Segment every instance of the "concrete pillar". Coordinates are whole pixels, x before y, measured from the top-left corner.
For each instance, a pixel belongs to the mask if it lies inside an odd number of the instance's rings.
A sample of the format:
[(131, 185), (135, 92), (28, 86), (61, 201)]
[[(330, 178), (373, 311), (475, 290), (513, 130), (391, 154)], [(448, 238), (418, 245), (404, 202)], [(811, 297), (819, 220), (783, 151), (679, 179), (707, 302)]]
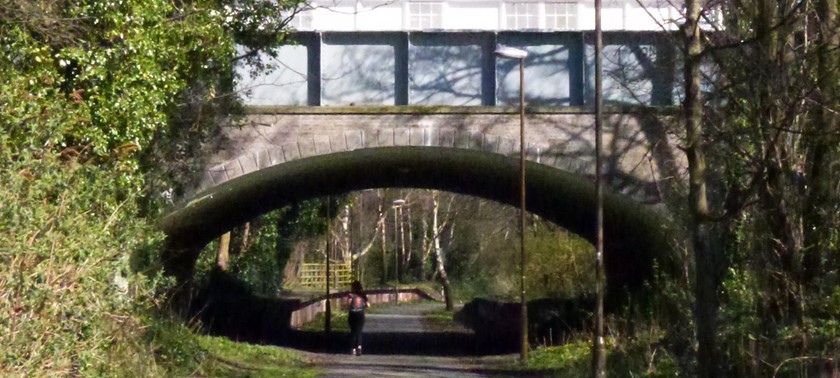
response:
[(481, 63), (482, 71), (481, 76), (481, 86), (482, 105), (487, 106), (495, 106), (497, 102), (496, 95), (496, 58), (494, 54), (497, 42), (497, 32), (489, 32), (484, 35), (482, 46)]
[(585, 103), (585, 40), (586, 38), (584, 33), (577, 33), (577, 38), (568, 46), (569, 50), (569, 92), (570, 100), (569, 105), (574, 106), (583, 106)]
[(306, 41), (307, 49), (307, 103), (311, 106), (321, 106), (321, 56), (322, 36), (320, 32), (313, 32)]
[(394, 46), (395, 62), (395, 89), (394, 97), (395, 105), (409, 105), (409, 32), (399, 32)]

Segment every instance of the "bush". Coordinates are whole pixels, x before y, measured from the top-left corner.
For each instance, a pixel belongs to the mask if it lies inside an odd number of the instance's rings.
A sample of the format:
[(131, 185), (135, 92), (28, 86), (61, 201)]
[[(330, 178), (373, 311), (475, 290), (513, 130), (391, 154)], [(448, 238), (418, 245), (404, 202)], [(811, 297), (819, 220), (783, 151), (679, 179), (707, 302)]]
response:
[[(633, 337), (615, 338), (607, 338), (607, 376), (614, 377), (645, 377), (649, 378), (664, 377), (674, 377), (682, 375), (676, 357), (661, 345), (663, 334), (655, 328), (649, 328), (637, 333)], [(580, 377), (591, 376), (592, 371), (591, 346), (590, 340), (586, 339), (589, 335), (580, 334), (574, 340), (562, 345), (537, 348), (531, 355), (524, 368), (537, 372), (541, 371), (550, 372), (552, 377)]]
[(134, 353), (119, 344), (137, 336), (144, 319), (135, 314), (150, 303), (156, 281), (133, 272), (129, 265), (133, 251), (147, 249), (161, 241), (161, 235), (149, 224), (134, 217), (136, 210), (134, 202), (124, 199), (116, 181), (120, 179), (106, 168), (59, 160), (40, 150), (41, 158), (22, 155), (13, 160), (7, 158), (0, 160), (0, 261), (0, 286), (6, 288), (0, 294), (0, 344), (2, 348), (0, 371), (6, 374), (34, 376), (68, 375), (72, 372), (109, 375), (119, 368), (119, 363), (114, 366), (115, 353)]

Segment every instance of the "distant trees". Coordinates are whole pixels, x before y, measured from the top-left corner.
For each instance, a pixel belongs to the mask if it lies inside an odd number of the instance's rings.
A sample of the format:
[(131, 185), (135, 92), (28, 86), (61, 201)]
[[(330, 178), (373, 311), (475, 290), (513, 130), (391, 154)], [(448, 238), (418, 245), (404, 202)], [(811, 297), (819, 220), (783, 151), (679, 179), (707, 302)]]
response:
[[(390, 190), (357, 192), (349, 196), (353, 211), (351, 218), (352, 229), (367, 230), (359, 233), (359, 241), (354, 248), (359, 264), (360, 274), (368, 283), (394, 280), (397, 261), (401, 261), (403, 273), (401, 282), (437, 281), (453, 299), (456, 292), (469, 297), (477, 296), (514, 299), (517, 285), (513, 282), (517, 247), (514, 208), (478, 198), (431, 190), (399, 190), (398, 195)], [(529, 285), (528, 293), (533, 293), (533, 298), (568, 298), (591, 292), (592, 288), (591, 275), (586, 262), (592, 251), (588, 242), (573, 236), (536, 217), (526, 235), (533, 244), (528, 251), (533, 257), (527, 269), (536, 277)], [(407, 200), (401, 205), (404, 216), (395, 223), (394, 210), (385, 210), (395, 197)], [(384, 234), (384, 249), (381, 241)]]
[[(369, 287), (396, 283), (397, 265), (402, 272), (401, 284), (438, 282), (446, 300), (454, 307), (458, 295), (463, 300), (478, 297), (512, 301), (519, 287), (514, 282), (516, 246), (515, 209), (485, 200), (450, 193), (417, 189), (389, 189), (354, 192), (342, 197), (333, 197), (330, 214), (338, 214), (331, 219), (332, 238), (335, 259), (351, 261), (355, 275)], [(285, 285), (295, 285), (296, 267), (303, 262), (322, 262), (327, 201), (316, 199), (274, 211), (250, 221), (250, 236), (247, 250), (235, 248), (241, 244), (245, 228), (239, 227), (231, 231), (229, 272), (259, 295), (274, 295)], [(538, 218), (534, 218), (526, 235), (532, 244), (529, 248), (530, 263), (527, 270), (534, 280), (527, 283), (531, 298), (570, 298), (591, 293), (593, 280), (587, 262), (592, 252), (590, 244)], [(202, 270), (212, 269), (218, 245), (214, 243), (200, 264)], [(406, 202), (398, 201), (403, 217), (393, 204), (396, 197)], [(204, 261), (213, 256), (213, 261)]]

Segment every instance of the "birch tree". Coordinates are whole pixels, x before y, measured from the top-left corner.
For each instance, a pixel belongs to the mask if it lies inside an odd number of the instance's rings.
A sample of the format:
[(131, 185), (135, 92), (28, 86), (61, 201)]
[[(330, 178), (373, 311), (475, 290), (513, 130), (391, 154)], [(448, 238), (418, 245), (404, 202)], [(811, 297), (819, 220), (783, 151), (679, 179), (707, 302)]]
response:
[(422, 229), (422, 234), (420, 250), (418, 253), (420, 261), (419, 268), (417, 272), (417, 278), (420, 282), (427, 279), (426, 269), (426, 265), (429, 260), (429, 257), (431, 253), (431, 244), (428, 237), (429, 233), (429, 225), (426, 217), (422, 217), (421, 221)]
[(437, 272), (441, 280), (443, 287), (446, 309), (450, 311), (454, 309), (454, 304), (451, 291), (451, 285), (445, 267), (445, 263), (443, 251), (441, 247), (440, 236), (442, 231), (446, 224), (446, 220), (439, 225), (439, 214), (440, 204), (438, 191), (432, 191), (432, 243), (435, 259)]
[(239, 253), (244, 254), (247, 250), (249, 246), (250, 238), (251, 222), (247, 222), (243, 225), (242, 234), (242, 239), (240, 244)]
[(229, 256), (231, 233), (227, 232), (220, 236), (219, 240), (219, 244), (216, 263), (217, 267), (223, 271), (227, 271), (230, 257)]
[(382, 201), (382, 199), (380, 196), (380, 201), (378, 205), (378, 217), (382, 218), (383, 222), (379, 224), (379, 228), (381, 239), (382, 265), (382, 273), (380, 279), (380, 284), (385, 285), (387, 282), (387, 266), (388, 266), (386, 258), (387, 244), (386, 240), (387, 238), (386, 225), (384, 219), (386, 215)]

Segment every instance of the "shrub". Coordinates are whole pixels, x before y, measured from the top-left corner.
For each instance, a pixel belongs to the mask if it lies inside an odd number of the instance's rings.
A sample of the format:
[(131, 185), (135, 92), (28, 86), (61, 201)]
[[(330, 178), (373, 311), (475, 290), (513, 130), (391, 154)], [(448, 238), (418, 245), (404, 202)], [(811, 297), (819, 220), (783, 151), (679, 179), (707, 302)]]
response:
[(130, 353), (119, 344), (123, 339), (137, 336), (144, 320), (136, 315), (138, 309), (148, 305), (155, 279), (146, 278), (133, 272), (129, 265), (133, 251), (147, 249), (162, 239), (151, 225), (134, 217), (136, 209), (132, 201), (123, 199), (115, 176), (107, 167), (86, 165), (57, 159), (46, 152), (40, 157), (21, 155), (13, 160), (5, 156), (0, 163), (0, 270), (0, 308), (0, 344), (2, 348), (0, 371), (6, 374), (36, 376), (66, 375), (76, 372), (110, 375), (119, 365), (113, 367), (114, 353)]

